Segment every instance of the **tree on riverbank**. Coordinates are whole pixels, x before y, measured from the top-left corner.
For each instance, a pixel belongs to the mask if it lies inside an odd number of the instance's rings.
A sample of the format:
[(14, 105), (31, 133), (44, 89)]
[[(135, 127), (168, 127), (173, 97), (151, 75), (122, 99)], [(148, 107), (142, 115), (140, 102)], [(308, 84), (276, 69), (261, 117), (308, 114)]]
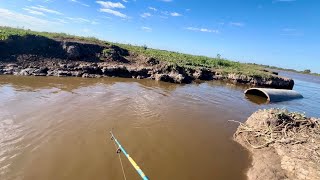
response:
[(309, 69), (307, 69), (302, 72), (305, 74), (310, 74), (311, 72), (311, 70)]

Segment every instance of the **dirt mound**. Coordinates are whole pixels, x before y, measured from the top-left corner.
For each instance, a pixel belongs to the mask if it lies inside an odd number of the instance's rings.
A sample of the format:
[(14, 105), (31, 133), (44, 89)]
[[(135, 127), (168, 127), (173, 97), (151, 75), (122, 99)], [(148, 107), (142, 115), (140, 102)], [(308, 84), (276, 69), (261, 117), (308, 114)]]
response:
[(285, 110), (275, 109), (268, 110), (261, 110), (253, 114), (245, 123), (241, 123), (234, 136), (234, 139), (250, 151), (252, 155), (252, 167), (249, 169), (248, 174), (249, 179), (261, 180), (264, 179), (320, 179), (320, 120), (315, 118), (308, 118), (304, 115), (299, 113), (291, 113)]

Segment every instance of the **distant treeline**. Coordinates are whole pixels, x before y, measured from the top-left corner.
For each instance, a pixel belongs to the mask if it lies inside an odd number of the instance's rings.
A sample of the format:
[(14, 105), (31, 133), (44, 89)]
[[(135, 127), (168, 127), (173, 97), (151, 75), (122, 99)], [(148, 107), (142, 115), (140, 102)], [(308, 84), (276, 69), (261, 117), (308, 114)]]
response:
[(308, 74), (318, 76), (320, 76), (320, 74), (319, 73), (315, 73), (310, 70), (311, 69), (306, 69), (302, 71), (299, 71), (294, 69), (284, 68), (273, 66), (268, 65), (264, 65), (253, 63), (247, 63), (250, 64), (255, 65), (270, 69), (279, 70), (292, 72), (304, 74)]

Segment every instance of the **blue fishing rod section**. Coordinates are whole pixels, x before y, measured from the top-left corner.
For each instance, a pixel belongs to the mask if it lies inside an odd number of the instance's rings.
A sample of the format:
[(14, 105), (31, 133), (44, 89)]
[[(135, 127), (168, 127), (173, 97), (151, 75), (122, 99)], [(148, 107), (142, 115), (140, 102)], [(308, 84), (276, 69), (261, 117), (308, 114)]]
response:
[[(120, 152), (122, 152), (126, 157), (138, 173), (141, 177), (144, 180), (149, 180), (149, 178), (148, 178), (137, 164), (130, 156), (126, 151), (121, 145), (120, 143), (115, 137), (112, 132), (111, 130), (110, 132), (112, 141), (113, 140), (114, 140), (119, 148)], [(119, 153), (119, 151), (116, 152)]]

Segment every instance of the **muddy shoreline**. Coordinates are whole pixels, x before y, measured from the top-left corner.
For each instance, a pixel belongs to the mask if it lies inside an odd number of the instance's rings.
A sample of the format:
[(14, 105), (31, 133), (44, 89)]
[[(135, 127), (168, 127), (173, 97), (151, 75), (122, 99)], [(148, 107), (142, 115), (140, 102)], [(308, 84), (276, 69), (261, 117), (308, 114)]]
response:
[(91, 43), (83, 41), (77, 41), (70, 39), (51, 39), (39, 36), (28, 35), (24, 37), (17, 36), (5, 41), (0, 41), (0, 74), (11, 75), (38, 76), (57, 76), (62, 77), (69, 76), (89, 78), (112, 77), (118, 77), (144, 79), (146, 78), (173, 83), (190, 83), (194, 81), (204, 81), (219, 80), (228, 81), (237, 84), (245, 84), (256, 87), (266, 87), (284, 89), (292, 89), (294, 85), (294, 81), (292, 79), (279, 76), (275, 73), (271, 72), (269, 77), (263, 77), (232, 73), (226, 74), (213, 69), (201, 67), (183, 67), (176, 64), (172, 64), (158, 60), (152, 57), (147, 57), (117, 46), (108, 44)]
[(251, 115), (245, 123), (241, 123), (234, 135), (234, 140), (240, 144), (251, 153), (252, 160), (252, 164), (247, 173), (248, 179), (251, 180), (261, 180), (268, 179), (272, 180), (285, 179), (306, 179), (311, 180), (316, 179), (320, 179), (320, 119), (306, 117), (302, 114), (298, 113), (291, 113), (285, 110), (275, 109), (271, 109), (269, 110), (260, 110)]

